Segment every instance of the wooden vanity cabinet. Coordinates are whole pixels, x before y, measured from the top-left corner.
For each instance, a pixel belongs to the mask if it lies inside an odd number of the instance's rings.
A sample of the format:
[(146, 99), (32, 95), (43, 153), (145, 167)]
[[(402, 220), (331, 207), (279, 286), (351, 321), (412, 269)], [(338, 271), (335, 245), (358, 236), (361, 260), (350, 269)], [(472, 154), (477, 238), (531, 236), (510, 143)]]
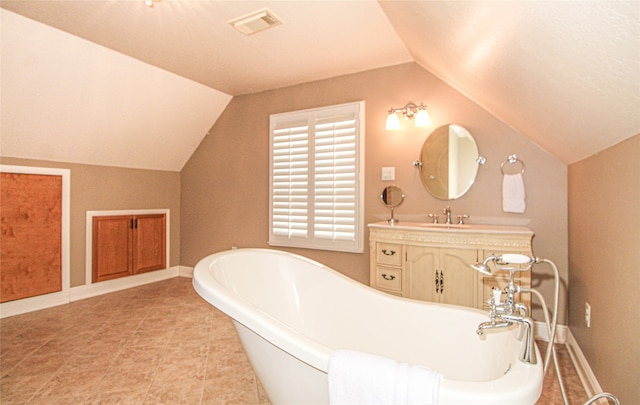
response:
[(93, 282), (97, 282), (166, 268), (166, 214), (150, 214), (146, 215), (123, 215), (93, 216), (92, 261)]
[[(494, 285), (502, 289), (508, 283), (509, 275), (508, 271), (495, 271), (490, 277), (472, 269), (471, 265), (482, 260), (491, 254), (520, 253), (531, 255), (532, 231), (524, 227), (491, 226), (473, 225), (463, 228), (429, 227), (408, 222), (391, 225), (384, 223), (370, 224), (370, 285), (382, 291), (403, 297), (427, 301), (481, 308), (485, 307)], [(530, 271), (517, 273), (516, 284), (530, 288)], [(531, 300), (528, 293), (517, 299), (528, 306)]]
[(476, 282), (476, 271), (469, 267), (478, 261), (476, 249), (459, 249), (435, 248), (409, 245), (407, 248), (405, 289), (408, 293), (408, 297), (421, 300), (467, 306), (476, 306), (477, 299)]

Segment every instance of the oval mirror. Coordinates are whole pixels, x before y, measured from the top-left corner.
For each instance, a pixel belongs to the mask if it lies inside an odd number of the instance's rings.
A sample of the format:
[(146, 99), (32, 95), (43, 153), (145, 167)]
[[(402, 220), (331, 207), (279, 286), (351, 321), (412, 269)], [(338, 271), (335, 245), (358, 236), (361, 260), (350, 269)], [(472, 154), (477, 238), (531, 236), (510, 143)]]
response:
[(380, 196), (382, 201), (385, 206), (391, 209), (391, 218), (386, 221), (392, 224), (398, 221), (394, 217), (394, 213), (395, 207), (399, 206), (404, 200), (404, 194), (401, 188), (395, 185), (391, 185), (384, 188)]
[(477, 145), (473, 137), (465, 128), (458, 125), (451, 124), (442, 126), (433, 131), (424, 142), (421, 153), (420, 175), (423, 185), (432, 195), (442, 200), (450, 200), (458, 198), (465, 194), (474, 183), (478, 169), (478, 161), (479, 157)]

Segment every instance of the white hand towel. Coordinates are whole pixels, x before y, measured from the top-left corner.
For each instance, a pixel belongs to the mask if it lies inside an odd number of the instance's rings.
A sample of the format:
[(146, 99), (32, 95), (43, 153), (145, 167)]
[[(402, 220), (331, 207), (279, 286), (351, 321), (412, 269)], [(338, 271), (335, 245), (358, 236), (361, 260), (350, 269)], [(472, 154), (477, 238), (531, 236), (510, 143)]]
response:
[(387, 358), (370, 354), (348, 350), (337, 350), (330, 358), (328, 374), (330, 405), (385, 405), (389, 404), (400, 405), (424, 405), (437, 404), (439, 384), (442, 376), (426, 367), (418, 365), (411, 365)]
[(522, 174), (518, 173), (519, 174), (505, 174), (503, 177), (503, 212), (523, 213), (525, 210), (525, 189)]

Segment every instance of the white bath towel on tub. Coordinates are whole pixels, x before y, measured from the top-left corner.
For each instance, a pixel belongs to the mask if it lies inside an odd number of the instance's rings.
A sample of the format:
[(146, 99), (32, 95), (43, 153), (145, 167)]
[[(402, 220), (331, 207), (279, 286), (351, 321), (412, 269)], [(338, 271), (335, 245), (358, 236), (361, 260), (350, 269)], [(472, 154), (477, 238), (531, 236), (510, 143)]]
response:
[(437, 404), (439, 385), (442, 375), (424, 366), (412, 365), (376, 355), (350, 350), (336, 350), (332, 355), (329, 362), (328, 376), (330, 405), (424, 405)]

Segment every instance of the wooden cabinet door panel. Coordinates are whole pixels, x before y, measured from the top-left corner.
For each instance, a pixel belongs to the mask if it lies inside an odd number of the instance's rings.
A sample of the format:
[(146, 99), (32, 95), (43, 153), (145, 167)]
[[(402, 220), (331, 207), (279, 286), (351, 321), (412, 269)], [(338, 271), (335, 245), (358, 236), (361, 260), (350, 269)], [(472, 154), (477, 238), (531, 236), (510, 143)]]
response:
[(0, 302), (4, 302), (24, 298), (55, 292), (62, 290), (62, 176), (10, 173), (1, 173), (0, 184), (1, 215), (0, 266)]
[(134, 274), (166, 268), (166, 216), (163, 214), (153, 214), (149, 215), (141, 215), (134, 218), (135, 224), (134, 231), (135, 239), (133, 256), (134, 264)]
[(132, 222), (132, 216), (97, 216), (93, 218), (93, 282), (103, 281), (115, 278), (126, 276), (132, 274), (132, 251), (133, 245)]
[(407, 279), (405, 284), (408, 298), (435, 302), (439, 302), (440, 298), (439, 293), (436, 292), (436, 272), (438, 264), (438, 249), (425, 247), (407, 246)]
[(476, 286), (477, 272), (470, 267), (477, 262), (477, 250), (465, 249), (442, 249), (440, 256), (440, 268), (444, 270), (443, 284), (441, 288), (442, 297), (441, 302), (450, 304), (474, 307), (477, 301), (477, 290)]

